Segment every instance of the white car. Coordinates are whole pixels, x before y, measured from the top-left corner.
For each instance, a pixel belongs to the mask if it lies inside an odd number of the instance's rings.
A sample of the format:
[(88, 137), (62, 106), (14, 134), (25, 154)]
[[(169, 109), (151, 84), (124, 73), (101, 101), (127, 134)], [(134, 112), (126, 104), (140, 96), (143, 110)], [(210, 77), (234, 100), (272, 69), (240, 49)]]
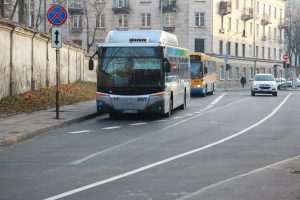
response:
[(272, 94), (273, 96), (277, 96), (277, 84), (273, 75), (271, 74), (256, 74), (252, 83), (251, 88), (251, 95), (254, 96), (255, 96), (256, 93), (261, 94)]

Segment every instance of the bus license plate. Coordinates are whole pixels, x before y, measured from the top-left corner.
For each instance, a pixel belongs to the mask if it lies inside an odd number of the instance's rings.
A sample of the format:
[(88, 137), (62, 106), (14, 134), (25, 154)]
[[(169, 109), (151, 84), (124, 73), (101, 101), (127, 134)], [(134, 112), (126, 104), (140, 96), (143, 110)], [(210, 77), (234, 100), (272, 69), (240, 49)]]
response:
[(125, 109), (127, 110), (123, 110), (123, 113), (133, 114), (137, 113), (137, 110), (129, 109)]

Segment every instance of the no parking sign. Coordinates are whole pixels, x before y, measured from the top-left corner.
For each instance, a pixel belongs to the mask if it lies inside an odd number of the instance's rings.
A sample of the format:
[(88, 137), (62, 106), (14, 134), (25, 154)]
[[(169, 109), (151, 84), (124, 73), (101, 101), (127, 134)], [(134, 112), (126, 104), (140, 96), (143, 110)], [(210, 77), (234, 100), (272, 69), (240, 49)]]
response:
[(55, 26), (61, 26), (67, 19), (67, 12), (65, 8), (59, 5), (54, 5), (48, 9), (47, 14), (47, 18), (50, 23)]

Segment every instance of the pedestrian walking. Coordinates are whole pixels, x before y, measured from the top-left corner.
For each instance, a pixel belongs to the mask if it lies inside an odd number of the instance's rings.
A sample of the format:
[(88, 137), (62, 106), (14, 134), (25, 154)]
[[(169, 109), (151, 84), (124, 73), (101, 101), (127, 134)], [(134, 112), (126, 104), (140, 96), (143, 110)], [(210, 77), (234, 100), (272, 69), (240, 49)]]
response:
[(244, 86), (246, 83), (246, 79), (243, 75), (243, 78), (242, 76), (240, 82), (241, 82), (243, 89), (244, 87)]

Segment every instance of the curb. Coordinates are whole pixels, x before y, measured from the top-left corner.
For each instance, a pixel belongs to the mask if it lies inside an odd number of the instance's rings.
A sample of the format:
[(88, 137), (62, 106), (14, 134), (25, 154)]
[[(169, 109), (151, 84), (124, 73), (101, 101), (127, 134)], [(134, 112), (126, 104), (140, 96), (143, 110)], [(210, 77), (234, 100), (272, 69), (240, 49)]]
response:
[(95, 117), (99, 115), (98, 113), (94, 113), (87, 115), (72, 119), (64, 121), (57, 124), (53, 125), (40, 129), (30, 132), (21, 134), (17, 136), (12, 136), (0, 142), (0, 148), (7, 147), (12, 145), (29, 139), (42, 134), (49, 131), (56, 130), (56, 129), (65, 127), (75, 123), (81, 122)]

